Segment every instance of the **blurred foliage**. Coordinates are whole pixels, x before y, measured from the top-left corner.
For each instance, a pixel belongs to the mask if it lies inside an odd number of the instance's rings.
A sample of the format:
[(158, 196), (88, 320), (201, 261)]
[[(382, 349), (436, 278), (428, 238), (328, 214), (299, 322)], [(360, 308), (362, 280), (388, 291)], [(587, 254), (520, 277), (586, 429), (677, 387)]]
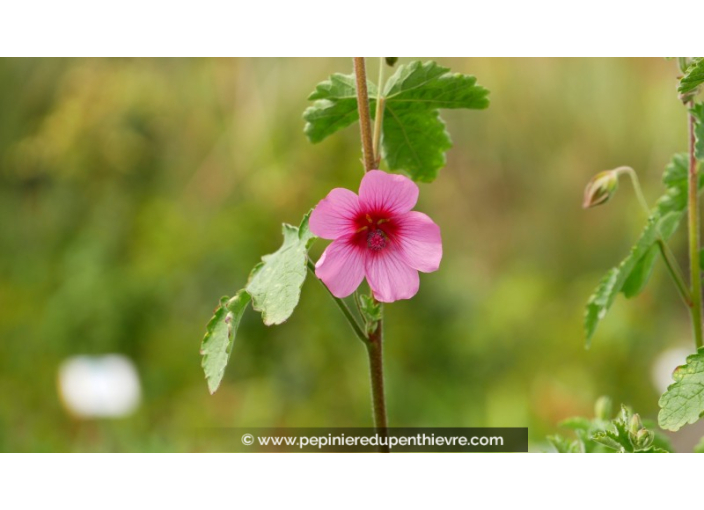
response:
[[(303, 287), (300, 306), (286, 324), (266, 328), (252, 311), (244, 314), (227, 372), (217, 393), (210, 397), (200, 365), (199, 345), (218, 299), (243, 287), (252, 266), (280, 245), (281, 222), (294, 224), (334, 186), (356, 189), (362, 175), (358, 130), (353, 126), (315, 146), (304, 137), (302, 116), (311, 87), (334, 72), (350, 73), (350, 60), (3, 59), (0, 68), (0, 451), (160, 451), (209, 449), (208, 441), (196, 440), (208, 428), (259, 426), (368, 426), (371, 422), (366, 355), (320, 284), (310, 278)], [(636, 240), (644, 218), (628, 188), (605, 206), (585, 212), (580, 207), (584, 185), (597, 171), (627, 163), (637, 170), (651, 204), (660, 192), (660, 176), (672, 153), (686, 149), (686, 114), (677, 97), (675, 65), (662, 60), (584, 59), (436, 59), (454, 71), (473, 75), (491, 91), (491, 108), (485, 112), (445, 111), (454, 146), (436, 183), (421, 186), (420, 206), (442, 227), (445, 256), (439, 272), (421, 276), (421, 289), (415, 299), (386, 307), (386, 368), (390, 426), (529, 426), (533, 449), (568, 416), (589, 414), (595, 397), (604, 393), (631, 404), (646, 417), (656, 416), (658, 393), (649, 376), (655, 358), (665, 349), (690, 344), (689, 325), (663, 267), (656, 266), (652, 285), (632, 303), (617, 299), (591, 350), (585, 352), (582, 329), (584, 303), (602, 275)], [(144, 400), (136, 415), (117, 420), (82, 421), (67, 414), (59, 399), (56, 384), (58, 364), (70, 354), (121, 352), (134, 359), (142, 379)], [(680, 232), (671, 243), (678, 257), (685, 257)], [(316, 259), (326, 243), (318, 243), (312, 251)]]
[(595, 417), (591, 419), (580, 417), (569, 418), (560, 423), (560, 427), (571, 429), (577, 438), (573, 440), (559, 435), (549, 436), (548, 440), (557, 453), (665, 453), (672, 452), (672, 447), (667, 437), (663, 433), (658, 432), (655, 422), (649, 421), (643, 422), (639, 415), (626, 406), (622, 405), (619, 413), (615, 417), (612, 412), (612, 401), (607, 397), (601, 396), (595, 404)]

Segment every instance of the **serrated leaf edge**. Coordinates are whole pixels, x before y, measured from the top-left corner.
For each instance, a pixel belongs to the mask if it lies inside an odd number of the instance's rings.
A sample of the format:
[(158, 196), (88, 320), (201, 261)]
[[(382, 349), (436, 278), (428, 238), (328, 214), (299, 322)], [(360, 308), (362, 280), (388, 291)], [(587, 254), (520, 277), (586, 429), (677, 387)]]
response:
[(230, 321), (228, 325), (228, 346), (226, 349), (226, 361), (225, 365), (215, 377), (217, 380), (214, 384), (205, 372), (206, 364), (209, 355), (206, 351), (206, 345), (213, 334), (215, 328), (222, 319), (224, 313), (224, 320), (227, 321), (228, 316), (234, 319), (234, 311), (231, 307), (235, 301), (241, 299), (247, 299), (240, 313), (240, 320), (251, 300), (251, 296), (247, 293), (245, 289), (240, 289), (231, 299), (227, 296), (221, 297), (220, 302), (206, 326), (206, 332), (201, 343), (200, 349), (201, 359), (201, 368), (203, 369), (210, 393), (214, 394), (219, 387), (230, 358), (237, 330)]
[[(702, 361), (704, 364), (704, 347), (701, 347), (694, 353), (688, 356), (687, 357), (684, 364), (675, 368), (672, 373), (673, 381), (667, 388), (658, 401), (658, 404), (660, 408), (658, 415), (658, 424), (661, 428), (672, 431), (676, 431), (682, 428), (683, 426), (697, 422), (704, 414), (704, 408), (697, 417), (688, 418), (685, 422), (680, 424), (675, 428), (671, 428), (664, 425), (661, 417), (665, 410), (663, 400), (671, 390), (675, 390), (685, 376), (684, 369), (698, 357), (703, 357)], [(704, 386), (703, 384), (700, 393), (704, 391)], [(670, 412), (668, 416), (672, 416), (673, 412)], [(677, 410), (683, 409), (681, 405)]]

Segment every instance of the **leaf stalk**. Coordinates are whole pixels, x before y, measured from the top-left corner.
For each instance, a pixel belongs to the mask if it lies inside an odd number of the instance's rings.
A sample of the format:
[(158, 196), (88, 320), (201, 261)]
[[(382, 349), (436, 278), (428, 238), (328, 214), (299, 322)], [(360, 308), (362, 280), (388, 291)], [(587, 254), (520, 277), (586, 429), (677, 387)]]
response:
[(380, 143), (382, 128), (385, 99), (382, 94), (383, 93), (384, 75), (385, 62), (383, 57), (379, 57), (380, 63), (377, 92), (374, 131), (373, 142), (374, 168), (378, 169), (381, 161), (380, 147)]
[[(693, 305), (692, 295), (686, 283), (680, 267), (674, 255), (659, 230), (659, 228), (656, 224), (657, 236), (657, 242), (660, 252), (669, 274), (673, 280), (680, 296), (687, 307), (691, 309)], [(626, 173), (630, 178), (632, 183), (639, 203), (648, 218), (651, 214), (651, 210), (643, 194), (638, 177), (634, 169), (628, 166), (622, 166), (613, 170), (618, 174)]]
[[(320, 279), (322, 285), (327, 291), (346, 319), (360, 341), (368, 346), (369, 340), (358, 322), (345, 302), (333, 295), (327, 287), (323, 283)], [(307, 266), (310, 272), (315, 276), (315, 266), (309, 258), (307, 261)]]

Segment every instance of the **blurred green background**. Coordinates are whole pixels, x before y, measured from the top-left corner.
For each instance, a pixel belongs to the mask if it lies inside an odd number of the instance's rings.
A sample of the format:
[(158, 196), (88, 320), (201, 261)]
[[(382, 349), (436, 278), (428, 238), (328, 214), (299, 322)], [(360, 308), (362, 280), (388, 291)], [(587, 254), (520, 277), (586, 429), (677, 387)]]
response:
[[(319, 283), (309, 277), (294, 316), (284, 325), (266, 328), (251, 310), (245, 315), (221, 389), (210, 397), (200, 365), (199, 345), (218, 298), (241, 288), (260, 256), (279, 248), (281, 222), (295, 223), (333, 187), (357, 188), (362, 175), (358, 129), (353, 126), (315, 146), (306, 141), (301, 116), (313, 87), (333, 72), (351, 73), (351, 59), (261, 59), (77, 60), (1, 59), (0, 72), (0, 451), (184, 451), (216, 448), (195, 436), (211, 427), (371, 426), (366, 354)], [(608, 205), (587, 211), (580, 209), (584, 184), (598, 171), (626, 164), (636, 168), (651, 203), (662, 193), (660, 177), (673, 152), (686, 150), (686, 112), (676, 97), (676, 63), (653, 59), (438, 59), (438, 63), (474, 76), (491, 91), (489, 110), (443, 112), (455, 145), (435, 184), (421, 184), (419, 207), (442, 227), (445, 257), (438, 273), (422, 275), (417, 298), (387, 306), (385, 359), (389, 419), (392, 426), (529, 426), (532, 450), (545, 450), (544, 435), (557, 432), (559, 420), (575, 414), (591, 416), (594, 399), (605, 393), (655, 419), (659, 392), (650, 373), (660, 353), (679, 346), (692, 351), (688, 318), (661, 264), (657, 266), (649, 289), (629, 303), (621, 295), (586, 351), (582, 328), (584, 304), (604, 272), (624, 258), (645, 220), (627, 183)], [(121, 353), (134, 360), (142, 382), (142, 401), (134, 415), (118, 419), (85, 420), (72, 415), (63, 407), (56, 384), (59, 364), (71, 355)], [(685, 247), (681, 231), (671, 243), (684, 265)], [(688, 427), (680, 443), (687, 447), (698, 439)], [(327, 242), (318, 241), (311, 252), (317, 258)], [(376, 76), (377, 60), (369, 60), (370, 79)]]

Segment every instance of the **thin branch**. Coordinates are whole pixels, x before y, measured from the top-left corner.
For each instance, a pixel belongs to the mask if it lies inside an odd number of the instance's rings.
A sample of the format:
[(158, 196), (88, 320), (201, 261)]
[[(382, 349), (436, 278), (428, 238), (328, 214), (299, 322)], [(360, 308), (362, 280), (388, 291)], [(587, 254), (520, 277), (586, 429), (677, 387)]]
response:
[[(358, 338), (366, 345), (369, 343), (369, 340), (350, 310), (346, 303), (342, 300), (333, 295), (324, 283), (321, 280), (321, 282), (338, 307), (345, 317)], [(307, 261), (307, 266), (310, 272), (315, 276), (315, 266), (309, 258)]]

